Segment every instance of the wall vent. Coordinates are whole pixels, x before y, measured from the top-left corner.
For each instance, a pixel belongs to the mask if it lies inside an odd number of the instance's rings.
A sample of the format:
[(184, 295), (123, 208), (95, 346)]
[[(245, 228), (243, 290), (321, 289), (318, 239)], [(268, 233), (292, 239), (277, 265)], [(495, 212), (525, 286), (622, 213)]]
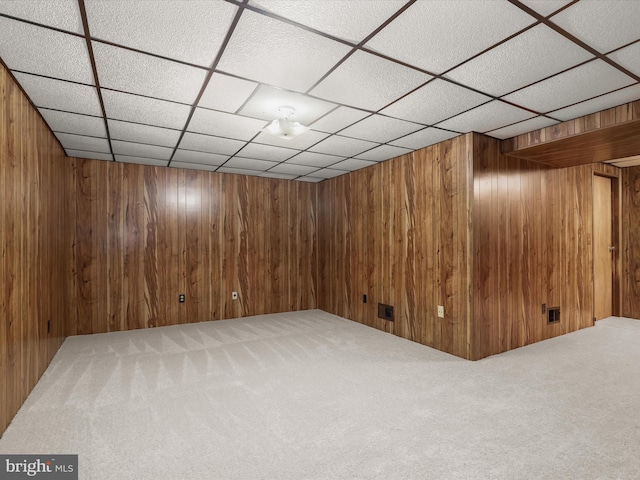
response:
[(389, 321), (394, 321), (394, 307), (389, 305), (378, 303), (378, 317)]
[(560, 307), (553, 307), (547, 309), (547, 323), (549, 324), (553, 324), (560, 323)]

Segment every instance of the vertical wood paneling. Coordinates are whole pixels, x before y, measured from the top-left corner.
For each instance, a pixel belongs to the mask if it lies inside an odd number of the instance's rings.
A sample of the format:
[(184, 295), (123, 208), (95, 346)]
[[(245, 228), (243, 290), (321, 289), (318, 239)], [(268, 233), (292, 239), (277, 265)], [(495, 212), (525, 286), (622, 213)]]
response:
[(623, 258), (622, 304), (621, 315), (632, 318), (640, 319), (640, 167), (630, 167), (622, 170), (623, 188), (622, 222), (623, 226)]
[[(470, 236), (471, 202), (472, 157), (470, 136), (463, 136), (368, 168), (322, 182), (318, 187), (319, 271), (319, 307), (330, 312), (463, 357), (469, 357), (469, 324), (472, 294), (470, 268), (472, 241)], [(395, 310), (395, 323), (377, 319), (377, 303), (392, 304)], [(437, 319), (438, 304), (445, 306), (445, 319)], [(362, 294), (367, 294), (368, 304), (362, 304)]]
[(144, 295), (147, 318), (147, 326), (154, 327), (159, 325), (159, 317), (160, 311), (158, 265), (159, 267), (158, 230), (158, 222), (159, 202), (158, 187), (159, 181), (158, 177), (159, 169), (144, 169), (143, 173), (144, 179), (144, 203), (145, 225), (146, 236), (145, 243), (144, 274)]
[[(473, 235), (475, 248), (474, 267), (473, 358), (476, 359), (591, 326), (593, 313), (592, 222), (593, 209), (591, 191), (592, 176), (596, 171), (616, 178), (619, 170), (610, 166), (595, 164), (559, 169), (512, 158), (505, 159), (499, 150), (497, 140), (477, 134), (474, 140), (476, 144), (474, 162), (474, 212)], [(540, 308), (544, 302), (549, 307), (561, 307), (561, 323), (548, 326)]]
[[(95, 252), (96, 258), (95, 265), (96, 281), (93, 285), (97, 286), (99, 292), (104, 292), (107, 288), (108, 271), (107, 240), (104, 236), (95, 237)], [(92, 319), (92, 332), (108, 332), (107, 296), (102, 294), (97, 294), (96, 299), (97, 309), (98, 315)], [(99, 217), (108, 218), (108, 183), (103, 181), (98, 181), (95, 189), (95, 214)], [(96, 164), (95, 175), (95, 179), (103, 179), (108, 178), (107, 167), (107, 162), (100, 162)]]
[[(142, 172), (144, 167), (136, 164), (123, 164), (123, 192), (125, 200), (125, 230), (123, 235), (125, 239), (123, 280), (124, 284), (123, 294), (124, 298), (127, 330), (147, 327), (148, 319), (144, 296), (145, 291), (144, 272), (144, 261), (146, 252), (143, 248), (146, 244), (145, 239), (144, 216), (144, 182)], [(110, 163), (98, 162), (91, 163), (99, 163), (110, 166)], [(95, 218), (92, 223), (97, 226)]]
[(185, 178), (185, 193), (186, 197), (185, 206), (186, 217), (185, 240), (185, 252), (186, 288), (184, 292), (188, 300), (184, 306), (186, 311), (186, 317), (197, 323), (208, 318), (208, 312), (205, 308), (204, 298), (208, 296), (205, 291), (205, 271), (203, 251), (207, 240), (202, 234), (202, 224), (207, 222), (198, 221), (202, 218), (208, 218), (207, 202), (203, 201), (203, 182), (207, 177), (191, 169), (184, 172)]
[(65, 309), (72, 271), (68, 266), (71, 262), (70, 254), (71, 238), (76, 235), (64, 226), (76, 224), (72, 212), (67, 212), (69, 192), (65, 187), (72, 176), (73, 163), (67, 162), (59, 145), (38, 113), (31, 105), (6, 70), (0, 65), (0, 190), (2, 194), (2, 209), (0, 213), (0, 434), (3, 432), (47, 366), (64, 339), (69, 327)]
[(78, 164), (77, 173), (77, 214), (76, 231), (77, 253), (77, 285), (78, 289), (77, 334), (87, 334), (93, 331), (92, 321), (98, 317), (97, 293), (99, 289), (96, 269), (97, 265), (97, 236), (94, 231), (93, 219), (97, 217), (96, 208), (96, 195), (97, 181), (95, 177), (96, 163), (84, 162)]
[[(76, 243), (78, 287), (72, 294), (74, 309), (79, 318), (78, 333), (124, 330), (311, 308), (316, 308), (316, 184), (271, 179), (76, 159), (78, 196), (76, 206), (82, 225), (78, 221)], [(178, 293), (186, 293), (186, 304), (178, 304)], [(239, 300), (232, 300), (231, 291), (239, 291)]]
[(122, 164), (117, 164), (108, 169), (107, 182), (107, 216), (106, 257), (107, 267), (106, 303), (107, 331), (117, 331), (125, 328), (126, 311), (124, 303), (120, 301), (124, 293), (123, 279), (124, 271), (124, 224), (125, 218), (124, 203), (122, 188)]

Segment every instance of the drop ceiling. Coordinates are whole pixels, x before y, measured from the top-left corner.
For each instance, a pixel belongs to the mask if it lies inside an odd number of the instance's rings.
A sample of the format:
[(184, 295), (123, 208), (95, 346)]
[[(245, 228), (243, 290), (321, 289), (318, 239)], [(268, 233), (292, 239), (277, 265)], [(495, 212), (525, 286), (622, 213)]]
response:
[[(374, 164), (470, 131), (504, 139), (640, 98), (640, 2), (636, 0), (261, 0), (238, 1), (42, 0), (0, 0), (0, 57), (51, 128), (69, 156), (316, 182)], [(262, 129), (278, 115), (278, 106), (295, 107), (294, 118), (311, 129), (290, 141), (271, 136)]]

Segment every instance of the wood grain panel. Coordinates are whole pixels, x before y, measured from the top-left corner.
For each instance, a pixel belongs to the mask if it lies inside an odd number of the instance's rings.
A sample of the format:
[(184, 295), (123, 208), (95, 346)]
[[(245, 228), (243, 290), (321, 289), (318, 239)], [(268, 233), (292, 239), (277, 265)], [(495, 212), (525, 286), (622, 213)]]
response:
[(623, 243), (623, 252), (622, 299), (621, 315), (626, 317), (640, 319), (640, 167), (631, 167), (622, 169), (623, 191), (622, 219)]
[(72, 163), (66, 162), (62, 149), (38, 113), (31, 105), (6, 69), (0, 64), (0, 187), (3, 196), (0, 218), (0, 434), (2, 433), (36, 383), (64, 339), (68, 329), (66, 309), (71, 276), (69, 265), (72, 232), (65, 225), (75, 225), (75, 218), (65, 209), (68, 205), (67, 179), (71, 178)]
[[(462, 136), (404, 156), (322, 182), (318, 187), (319, 273), (318, 306), (324, 310), (397, 335), (466, 358), (470, 355), (469, 326), (472, 294), (470, 265), (472, 242), (470, 235), (471, 215), (472, 156), (470, 136)], [(377, 303), (392, 304), (395, 310), (395, 322), (390, 322), (377, 318)], [(437, 319), (438, 304), (445, 306), (445, 319)], [(367, 294), (367, 304), (362, 303), (362, 294)]]
[(612, 119), (599, 129), (572, 135), (563, 135), (563, 138), (507, 152), (508, 156), (534, 161), (555, 167), (566, 167), (640, 155), (640, 119), (618, 124)]
[[(77, 289), (72, 295), (78, 319), (77, 333), (93, 333), (133, 329), (311, 308), (316, 308), (317, 257), (315, 253), (316, 221), (315, 184), (186, 170), (76, 159), (77, 209), (83, 224), (76, 227)], [(186, 294), (186, 304), (178, 304), (178, 293)], [(239, 300), (232, 300), (231, 291), (239, 291)]]
[(556, 167), (565, 167), (622, 158), (640, 154), (640, 100), (638, 100), (532, 132), (511, 138), (502, 142), (502, 152), (514, 157), (535, 161)]
[(502, 142), (502, 153), (509, 153), (534, 146), (540, 144), (562, 139), (574, 135), (594, 131), (615, 124), (622, 124), (640, 119), (640, 99), (626, 104), (567, 121), (558, 124), (517, 136)]
[[(593, 261), (592, 240), (593, 198), (591, 192), (591, 183), (594, 172), (616, 178), (621, 170), (609, 165), (593, 164), (557, 169), (534, 162), (504, 157), (500, 152), (498, 140), (476, 134), (474, 162), (474, 218), (473, 227), (474, 251), (474, 279), (473, 358), (477, 359), (593, 325)], [(560, 307), (562, 311), (560, 324), (548, 325), (542, 311), (542, 303), (550, 307)]]

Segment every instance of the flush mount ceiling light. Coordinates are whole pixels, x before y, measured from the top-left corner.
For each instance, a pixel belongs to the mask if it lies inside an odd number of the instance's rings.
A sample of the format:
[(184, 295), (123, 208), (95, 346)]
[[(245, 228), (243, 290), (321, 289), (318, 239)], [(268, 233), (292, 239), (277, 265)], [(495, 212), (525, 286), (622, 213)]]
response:
[(292, 121), (291, 118), (295, 113), (295, 109), (291, 107), (281, 106), (278, 109), (282, 116), (281, 118), (272, 121), (264, 130), (268, 133), (279, 138), (286, 139), (291, 139), (309, 130), (309, 127), (303, 125), (296, 121)]

